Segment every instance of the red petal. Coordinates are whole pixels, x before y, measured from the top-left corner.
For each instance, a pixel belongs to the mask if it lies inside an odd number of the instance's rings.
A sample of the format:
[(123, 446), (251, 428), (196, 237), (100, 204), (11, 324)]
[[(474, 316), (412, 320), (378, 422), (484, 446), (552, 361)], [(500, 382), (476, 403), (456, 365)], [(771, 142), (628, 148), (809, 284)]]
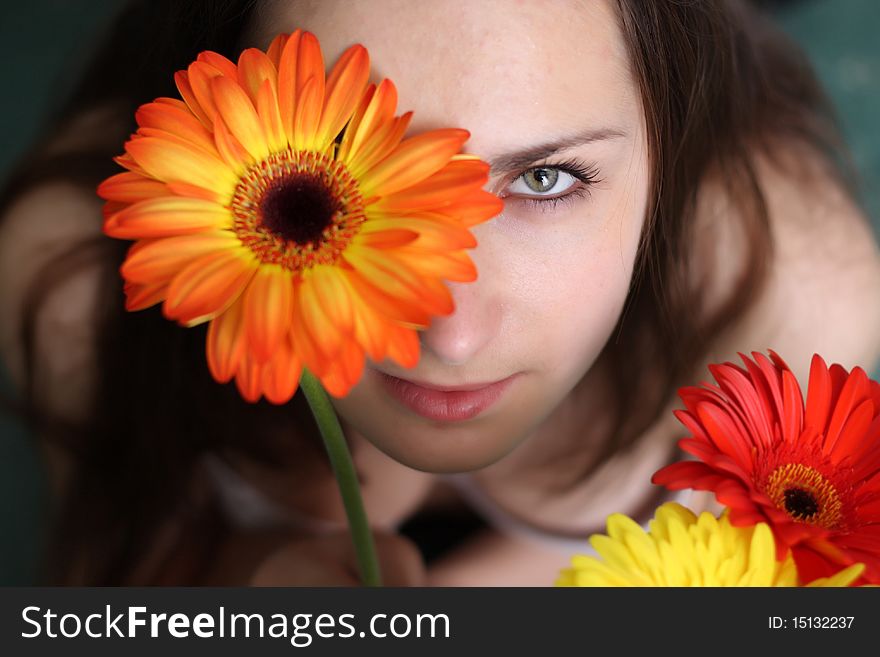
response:
[(874, 418), (875, 409), (872, 400), (865, 400), (851, 413), (836, 442), (830, 450), (830, 454), (833, 462), (838, 463), (844, 458), (854, 453), (868, 437), (868, 430)]
[(849, 417), (856, 405), (868, 396), (867, 377), (861, 368), (856, 367), (847, 378), (834, 405), (824, 442), (823, 453), (827, 455), (832, 452), (846, 421)]

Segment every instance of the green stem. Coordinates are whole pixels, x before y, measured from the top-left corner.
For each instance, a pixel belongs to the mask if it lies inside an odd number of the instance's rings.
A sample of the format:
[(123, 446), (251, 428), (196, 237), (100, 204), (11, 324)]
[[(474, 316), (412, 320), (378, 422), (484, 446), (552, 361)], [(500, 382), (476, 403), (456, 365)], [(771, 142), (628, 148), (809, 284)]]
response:
[(334, 409), (326, 393), (318, 380), (308, 370), (303, 369), (300, 384), (320, 430), (339, 488), (345, 508), (361, 574), (362, 583), (366, 586), (381, 586), (381, 578), (373, 540), (360, 493), (359, 483), (342, 429)]

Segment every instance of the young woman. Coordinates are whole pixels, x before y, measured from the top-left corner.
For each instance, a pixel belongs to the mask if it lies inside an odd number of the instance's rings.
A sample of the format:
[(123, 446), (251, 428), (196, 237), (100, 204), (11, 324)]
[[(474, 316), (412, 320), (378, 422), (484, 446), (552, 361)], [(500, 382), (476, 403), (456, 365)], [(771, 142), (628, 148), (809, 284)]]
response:
[[(203, 330), (175, 327), (157, 309), (125, 314), (117, 269), (127, 247), (103, 236), (95, 185), (115, 170), (111, 161), (132, 129), (134, 108), (159, 96), (175, 96), (171, 76), (207, 48), (235, 59), (243, 47), (266, 47), (274, 35), (301, 27), (318, 35), (328, 64), (353, 42), (368, 47), (376, 79), (391, 78), (400, 90), (400, 110), (415, 110), (411, 132), (456, 125), (471, 131), (467, 149), (493, 165), (488, 188), (506, 202), (502, 214), (475, 228), (478, 281), (450, 286), (457, 309), (421, 333), (421, 361), (410, 371), (390, 361), (368, 362), (363, 378), (347, 397), (333, 400), (354, 453), (387, 584), (547, 585), (612, 511), (646, 519), (663, 497), (649, 482), (651, 473), (674, 458), (676, 388), (703, 380), (706, 363), (735, 358), (736, 351), (775, 349), (805, 382), (810, 355), (873, 371), (880, 351), (880, 257), (868, 223), (856, 204), (832, 113), (800, 53), (747, 3), (737, 1), (661, 2), (562, 0), (544, 3), (443, 1), (168, 2), (133, 2), (118, 22), (58, 123), (7, 185), (0, 241), (3, 348), (50, 466), (55, 504), (45, 580), (65, 584), (354, 584), (357, 580), (341, 502), (306, 406), (299, 394), (288, 405), (248, 404), (207, 375)], [(450, 545), (453, 529), (430, 510), (471, 509), (485, 518), (483, 526)], [(433, 529), (433, 540), (414, 543), (416, 522)]]

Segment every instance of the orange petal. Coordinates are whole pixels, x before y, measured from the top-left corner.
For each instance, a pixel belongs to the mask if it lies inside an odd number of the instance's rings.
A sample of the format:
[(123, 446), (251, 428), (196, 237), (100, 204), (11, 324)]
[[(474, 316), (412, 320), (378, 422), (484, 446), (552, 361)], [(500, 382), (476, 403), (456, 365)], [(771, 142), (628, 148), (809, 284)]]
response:
[(207, 361), (212, 375), (218, 382), (225, 383), (231, 380), (234, 375), (245, 352), (244, 327), (244, 314), (242, 301), (240, 297), (224, 312), (211, 321), (208, 328), (206, 346)]
[(128, 141), (125, 147), (127, 152), (150, 176), (164, 182), (183, 182), (231, 196), (238, 180), (231, 169), (218, 158), (211, 157), (201, 150), (186, 147), (180, 144), (155, 138), (139, 138)]
[(489, 220), (501, 213), (504, 208), (504, 201), (495, 195), (480, 189), (459, 198), (449, 206), (436, 209), (435, 212), (445, 215), (459, 222), (466, 227), (471, 227)]
[(419, 275), (412, 267), (388, 253), (367, 248), (348, 248), (343, 256), (366, 281), (385, 294), (408, 306), (422, 309), (432, 314), (450, 314), (454, 308), (451, 296), (445, 286), (424, 276)]
[(354, 155), (349, 157), (348, 167), (353, 176), (359, 179), (363, 178), (372, 167), (391, 154), (400, 144), (412, 118), (412, 112), (408, 112), (403, 115), (381, 126), (370, 135)]
[(338, 398), (345, 397), (360, 378), (364, 368), (364, 352), (355, 342), (347, 341), (343, 346), (332, 362), (330, 368), (320, 379), (323, 387), (331, 395)]
[(269, 81), (265, 80), (257, 93), (257, 111), (270, 151), (278, 152), (287, 148), (287, 140), (278, 106), (276, 93)]
[(334, 358), (346, 336), (341, 332), (341, 328), (332, 322), (324, 308), (327, 304), (333, 301), (319, 297), (317, 286), (312, 284), (312, 277), (308, 271), (297, 291), (297, 307), (305, 329), (320, 352), (328, 359)]
[(262, 381), (263, 367), (254, 360), (253, 357), (246, 353), (243, 357), (236, 374), (235, 380), (236, 386), (243, 398), (247, 401), (253, 403), (258, 402), (262, 394)]
[(387, 231), (398, 231), (402, 230), (417, 234), (417, 240), (410, 241), (411, 245), (436, 250), (456, 250), (468, 248), (473, 248), (477, 244), (476, 239), (471, 232), (452, 219), (439, 214), (425, 214), (413, 216), (395, 217), (373, 217), (372, 206), (368, 210), (368, 220), (362, 224), (361, 229), (354, 241), (360, 243), (373, 234), (381, 234)]
[(355, 297), (353, 304), (353, 333), (355, 340), (359, 343), (374, 362), (380, 362), (386, 355), (387, 334), (386, 328), (389, 322), (375, 313), (367, 302), (359, 297)]
[(155, 197), (168, 195), (168, 190), (165, 184), (132, 172), (124, 172), (114, 175), (102, 182), (98, 187), (97, 192), (100, 197), (109, 200), (132, 203)]
[(138, 125), (144, 128), (155, 128), (173, 134), (212, 153), (215, 149), (211, 134), (192, 112), (188, 109), (165, 103), (154, 102), (143, 105), (137, 110), (135, 115)]
[(379, 128), (392, 122), (397, 104), (398, 96), (396, 88), (390, 80), (383, 80), (378, 87), (371, 85), (364, 94), (360, 105), (355, 112), (340, 145), (338, 158), (345, 163), (357, 157), (363, 145), (370, 136), (374, 135)]
[(168, 287), (167, 283), (160, 283), (145, 285), (125, 282), (124, 291), (126, 298), (125, 305), (125, 309), (132, 312), (145, 309), (159, 303), (165, 299)]
[(295, 35), (298, 37), (300, 30), (296, 30), (292, 35), (280, 34), (274, 38), (267, 50), (267, 56), (277, 70), (279, 66), (281, 54), (289, 38)]
[[(311, 126), (310, 138), (318, 124), (321, 107), (323, 103), (325, 80), (323, 57), (317, 39), (310, 32), (292, 34), (283, 50), (278, 68), (278, 91), (280, 112), (288, 139), (293, 146), (296, 132), (296, 116), (300, 110), (303, 106), (311, 114), (299, 120), (302, 126)], [(310, 91), (311, 97), (304, 105), (302, 98), (306, 87), (313, 78), (313, 87)]]
[(216, 158), (218, 154), (213, 145), (208, 149), (176, 134), (155, 128), (142, 127), (138, 129), (133, 138), (140, 138), (144, 137), (157, 138), (167, 142), (172, 142), (192, 150), (197, 153), (203, 153), (209, 156)]
[(102, 207), (102, 215), (105, 221), (105, 229), (107, 224), (107, 223), (112, 217), (128, 207), (130, 204), (117, 201), (107, 201)]
[(414, 367), (418, 362), (420, 355), (420, 346), (418, 332), (410, 328), (399, 326), (391, 326), (387, 329), (388, 333), (388, 357), (394, 360), (403, 367), (408, 368)]
[(320, 118), (321, 110), (323, 75), (322, 78), (310, 78), (305, 84), (299, 97), (294, 124), (294, 146), (300, 150), (317, 150), (317, 144), (316, 133)]
[(185, 102), (184, 102), (179, 99), (167, 97), (158, 97), (152, 102), (159, 104), (169, 105), (170, 106), (184, 111), (188, 111), (188, 107)]
[(208, 113), (204, 110), (196, 97), (189, 80), (189, 75), (187, 71), (178, 71), (174, 77), (175, 83), (181, 96), (190, 110), (206, 128), (210, 129), (213, 123)]
[(241, 244), (234, 235), (228, 232), (212, 231), (177, 237), (140, 242), (137, 249), (132, 249), (121, 267), (121, 273), (126, 280), (137, 283), (151, 283), (159, 281), (168, 282), (194, 259), (214, 251), (239, 248)]
[(113, 158), (113, 161), (120, 165), (122, 167), (127, 169), (131, 172), (136, 173), (148, 179), (150, 176), (128, 153), (124, 153), (121, 155)]
[(416, 231), (397, 227), (393, 225), (387, 225), (383, 230), (375, 226), (368, 232), (362, 230), (355, 238), (356, 243), (365, 247), (377, 249), (386, 249), (393, 248), (409, 244), (419, 239), (419, 233)]
[(370, 64), (367, 50), (358, 44), (347, 49), (335, 64), (327, 80), (323, 109), (316, 140), (317, 150), (323, 150), (329, 143), (333, 142), (351, 117), (357, 106), (367, 85)]
[(163, 309), (165, 316), (186, 325), (193, 325), (211, 319), (226, 309), (242, 292), (252, 277), (257, 267), (256, 261), (244, 250), (224, 250), (205, 255), (194, 261), (172, 280)]
[(415, 326), (428, 326), (430, 322), (430, 314), (420, 306), (402, 302), (398, 299), (394, 298), (368, 281), (356, 271), (345, 272), (346, 278), (362, 303), (370, 308), (385, 319), (404, 323)]
[(232, 216), (228, 210), (215, 203), (199, 199), (174, 196), (164, 196), (141, 201), (108, 218), (104, 226), (105, 232), (110, 236), (123, 239), (138, 239), (176, 236), (209, 230), (216, 230), (231, 226)]
[(388, 196), (384, 196), (373, 206), (374, 210), (390, 213), (410, 213), (416, 211), (432, 210), (450, 205), (460, 197), (481, 188), (488, 180), (489, 164), (479, 161), (453, 161), (421, 182)]
[(342, 334), (346, 335), (351, 333), (353, 326), (352, 292), (343, 273), (332, 266), (319, 266), (312, 269), (307, 281), (312, 286), (316, 296), (320, 300), (322, 309), (330, 321)]
[(437, 252), (427, 249), (422, 249), (416, 246), (407, 246), (395, 251), (395, 256), (399, 261), (408, 265), (415, 271), (427, 278), (442, 278), (450, 281), (463, 282), (471, 282), (477, 279), (477, 269), (467, 253), (460, 251)]
[(297, 75), (297, 63), (301, 31), (297, 30), (285, 42), (283, 46), (278, 46), (279, 60), (276, 66), (278, 70), (278, 90), (279, 110), (286, 135), (290, 143), (293, 144), (294, 134), (294, 121), (298, 96)]
[(470, 135), (466, 130), (450, 128), (431, 131), (420, 134), (405, 140), (388, 156), (373, 168), (362, 184), (362, 194), (366, 197), (377, 195), (386, 196), (419, 182), (438, 171), (448, 163), (451, 157), (457, 153)]
[(289, 345), (284, 339), (270, 361), (263, 366), (262, 379), (263, 391), (266, 397), (271, 403), (278, 404), (286, 403), (295, 393), (297, 389), (302, 370), (302, 365)]
[(299, 286), (294, 294), (294, 302), (291, 314), (291, 323), (290, 340), (294, 350), (305, 367), (317, 376), (321, 376), (326, 370), (329, 364), (329, 358), (323, 354), (311, 336), (306, 328), (303, 315), (296, 300), (299, 295)]
[(279, 266), (262, 264), (251, 282), (244, 296), (246, 328), (250, 350), (258, 363), (263, 363), (270, 358), (289, 332), (289, 326), (293, 300), (293, 284), (290, 273)]
[(207, 128), (212, 126), (217, 111), (210, 85), (212, 79), (216, 77), (225, 77), (219, 69), (205, 62), (196, 61), (190, 64), (187, 70), (189, 84), (196, 102), (209, 121)]
[(248, 165), (252, 160), (251, 155), (231, 133), (222, 120), (217, 120), (214, 125), (214, 137), (218, 152), (234, 174), (238, 177), (242, 176)]
[(299, 41), (297, 57), (297, 93), (301, 91), (305, 83), (311, 78), (315, 78), (318, 84), (322, 101), (324, 97), (325, 77), (325, 70), (323, 57), (318, 40), (311, 32), (303, 32)]
[(197, 57), (197, 61), (206, 63), (218, 70), (225, 76), (234, 80), (237, 79), (237, 72), (236, 65), (230, 60), (221, 54), (211, 51), (202, 51)]
[(232, 79), (224, 77), (217, 77), (211, 80), (211, 87), (219, 114), (230, 131), (255, 160), (259, 161), (268, 156), (269, 150), (262, 130), (260, 121), (255, 108), (242, 88)]
[(164, 185), (174, 194), (180, 196), (200, 199), (213, 202), (221, 205), (225, 205), (227, 201), (226, 196), (220, 194), (216, 191), (187, 183), (179, 182), (169, 182)]
[(268, 81), (274, 91), (276, 87), (277, 75), (276, 68), (266, 54), (255, 48), (247, 48), (239, 55), (237, 77), (238, 83), (247, 94), (253, 105), (257, 106), (258, 94), (264, 82)]

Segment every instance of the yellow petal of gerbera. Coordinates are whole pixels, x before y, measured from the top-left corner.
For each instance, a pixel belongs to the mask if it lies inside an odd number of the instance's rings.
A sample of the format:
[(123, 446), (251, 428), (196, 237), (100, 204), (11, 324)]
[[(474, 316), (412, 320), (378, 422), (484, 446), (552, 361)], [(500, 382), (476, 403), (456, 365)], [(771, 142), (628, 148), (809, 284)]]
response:
[[(608, 535), (595, 535), (589, 538), (598, 556), (575, 555), (570, 567), (562, 570), (556, 585), (572, 586), (797, 586), (796, 566), (790, 552), (783, 561), (776, 561), (777, 550), (770, 527), (763, 522), (755, 526), (737, 527), (731, 525), (725, 514), (719, 520), (706, 512), (697, 517), (685, 507), (669, 502), (659, 508), (646, 531), (625, 516), (614, 514), (608, 518)], [(860, 568), (854, 568), (837, 579), (831, 578), (819, 585), (830, 585), (830, 579), (845, 586), (859, 576)]]

